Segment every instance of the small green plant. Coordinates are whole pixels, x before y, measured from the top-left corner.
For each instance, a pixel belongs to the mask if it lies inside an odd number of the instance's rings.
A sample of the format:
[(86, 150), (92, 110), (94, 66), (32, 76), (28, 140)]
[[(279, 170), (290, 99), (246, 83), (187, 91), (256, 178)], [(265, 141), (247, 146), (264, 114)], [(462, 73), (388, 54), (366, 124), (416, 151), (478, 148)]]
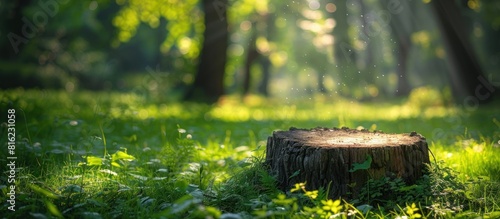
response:
[[(355, 208), (350, 204), (340, 199), (333, 200), (326, 197), (326, 194), (318, 190), (306, 190), (306, 183), (297, 183), (290, 191), (290, 197), (284, 194), (277, 195), (277, 197), (261, 207), (254, 210), (254, 215), (259, 218), (274, 218), (278, 217), (287, 218), (349, 218), (353, 217), (363, 218), (363, 214), (359, 209)], [(302, 199), (306, 199), (308, 201), (303, 201)]]
[(420, 210), (415, 203), (411, 203), (413, 204), (407, 204), (405, 208), (401, 209), (400, 207), (400, 212), (393, 212), (394, 215), (396, 215), (395, 219), (412, 219), (421, 218), (424, 216), (420, 213), (419, 212)]
[(86, 165), (90, 167), (95, 166), (102, 167), (100, 166), (109, 167), (126, 168), (129, 162), (130, 162), (136, 159), (135, 157), (131, 155), (126, 152), (125, 148), (124, 151), (117, 151), (110, 156), (101, 157), (91, 156), (90, 155), (85, 157), (86, 158), (86, 162), (84, 163), (82, 162), (78, 164), (82, 166)]
[(357, 204), (366, 203), (375, 206), (380, 206), (386, 209), (394, 209), (396, 206), (411, 202), (420, 202), (425, 203), (430, 195), (432, 195), (430, 188), (429, 176), (425, 175), (413, 185), (407, 185), (401, 178), (391, 177), (384, 177), (380, 179), (369, 179), (363, 188), (362, 187), (357, 197), (353, 202)]
[(367, 154), (366, 156), (366, 160), (362, 163), (354, 163), (349, 171), (350, 172), (354, 172), (360, 170), (366, 170), (370, 175), (371, 178), (371, 174), (368, 170), (370, 169), (372, 161), (372, 157), (371, 156)]
[[(321, 191), (315, 190), (310, 191), (306, 189), (306, 183), (297, 183), (290, 191), (289, 195), (280, 194), (274, 199), (260, 207), (254, 210), (254, 215), (258, 218), (340, 218), (344, 219), (351, 218), (361, 219), (370, 218), (385, 218), (389, 217), (401, 219), (407, 219), (426, 218), (431, 215), (423, 215), (419, 206), (414, 202), (408, 202), (412, 204), (404, 204), (404, 208), (397, 204), (394, 209), (388, 214), (384, 213), (383, 209), (379, 208), (378, 210), (374, 211), (372, 206), (364, 204), (356, 207), (351, 203), (345, 200), (339, 199), (331, 199), (327, 197), (318, 198), (322, 196)], [(306, 198), (309, 202), (300, 202), (302, 198)]]

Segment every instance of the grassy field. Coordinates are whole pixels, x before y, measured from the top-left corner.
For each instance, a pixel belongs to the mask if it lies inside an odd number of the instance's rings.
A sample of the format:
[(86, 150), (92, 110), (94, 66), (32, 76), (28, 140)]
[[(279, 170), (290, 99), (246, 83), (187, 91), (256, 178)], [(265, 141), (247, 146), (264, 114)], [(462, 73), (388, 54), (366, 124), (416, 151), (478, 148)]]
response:
[[(82, 92), (71, 93), (35, 90), (1, 91), (0, 104), (2, 115), (0, 164), (3, 173), (0, 177), (1, 201), (0, 217), (7, 218), (253, 218), (438, 218), (500, 218), (500, 103), (494, 103), (477, 109), (443, 104), (425, 103), (426, 96), (387, 102), (364, 103), (319, 95), (304, 100), (268, 99), (252, 96), (242, 99), (236, 96), (225, 97), (216, 105), (177, 102), (133, 94)], [(262, 164), (267, 137), (275, 130), (285, 130), (292, 126), (301, 128), (326, 127), (360, 127), (392, 133), (406, 133), (417, 131), (426, 137), (434, 156), (428, 172), (417, 185), (405, 185), (401, 180), (386, 178), (370, 181), (357, 200), (329, 200), (322, 191), (308, 191), (300, 184), (292, 191), (279, 191), (272, 176), (268, 175)], [(9, 129), (8, 109), (15, 109), (15, 172), (9, 171), (8, 138)], [(13, 184), (15, 188), (15, 207), (9, 202)]]

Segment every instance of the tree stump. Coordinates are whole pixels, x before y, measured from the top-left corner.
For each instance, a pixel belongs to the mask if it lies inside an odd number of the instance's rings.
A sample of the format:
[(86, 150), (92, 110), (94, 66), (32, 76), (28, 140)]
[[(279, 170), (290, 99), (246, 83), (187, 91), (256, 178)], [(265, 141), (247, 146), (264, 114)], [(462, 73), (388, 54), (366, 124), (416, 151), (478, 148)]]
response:
[(423, 175), (423, 171), (429, 162), (428, 146), (425, 138), (415, 132), (408, 134), (387, 134), (379, 131), (371, 132), (364, 130), (352, 130), (344, 127), (340, 129), (336, 128), (331, 129), (327, 128), (301, 129), (292, 128), (288, 131), (276, 131), (268, 138), (265, 161), (270, 169), (271, 174), (275, 175), (281, 189), (287, 191), (297, 183), (306, 182), (306, 188), (312, 190), (329, 187), (329, 198), (355, 198), (361, 188), (370, 178), (377, 179), (386, 176), (393, 176), (402, 178), (407, 184), (412, 184)]

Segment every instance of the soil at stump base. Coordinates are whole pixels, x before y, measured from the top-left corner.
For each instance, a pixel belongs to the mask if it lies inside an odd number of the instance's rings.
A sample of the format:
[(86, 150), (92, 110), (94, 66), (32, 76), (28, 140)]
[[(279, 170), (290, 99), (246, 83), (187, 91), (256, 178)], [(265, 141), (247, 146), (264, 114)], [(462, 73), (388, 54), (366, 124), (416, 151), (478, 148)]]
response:
[[(372, 132), (365, 130), (356, 130), (345, 128), (325, 128), (303, 129), (291, 128), (287, 131), (276, 131), (267, 139), (266, 162), (272, 175), (276, 176), (280, 187), (286, 191), (293, 187), (295, 183), (306, 182), (306, 188), (310, 190), (330, 187), (330, 198), (355, 198), (361, 188), (369, 178), (378, 179), (385, 176), (400, 177), (409, 184), (413, 183), (423, 175), (423, 171), (429, 162), (428, 146), (425, 137), (415, 132), (404, 134), (389, 134), (378, 131)], [(362, 164), (360, 163), (371, 164), (362, 168), (354, 171), (353, 164)]]

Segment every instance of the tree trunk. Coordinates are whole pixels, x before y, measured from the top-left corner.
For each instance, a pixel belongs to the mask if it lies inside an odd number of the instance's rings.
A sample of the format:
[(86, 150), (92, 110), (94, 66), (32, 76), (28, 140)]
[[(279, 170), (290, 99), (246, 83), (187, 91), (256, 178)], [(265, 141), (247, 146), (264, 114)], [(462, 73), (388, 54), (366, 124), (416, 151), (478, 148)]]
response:
[(253, 33), (250, 39), (248, 44), (246, 57), (244, 65), (243, 74), (243, 94), (246, 95), (250, 93), (251, 81), (252, 81), (251, 72), (251, 66), (260, 55), (256, 47), (256, 40), (257, 36), (256, 33)]
[(351, 65), (355, 63), (354, 48), (349, 39), (348, 32), (348, 27), (349, 27), (347, 14), (348, 10), (346, 6), (347, 2), (337, 1), (339, 2), (335, 2), (336, 7), (336, 11), (332, 13), (332, 17), (336, 22), (336, 26), (333, 28), (332, 33), (335, 38), (333, 46), (334, 46), (334, 53), (335, 63), (341, 66), (347, 66)]
[[(372, 30), (370, 28), (372, 24), (368, 23), (370, 22), (374, 22), (368, 20), (368, 16), (369, 12), (368, 8), (367, 3), (362, 1), (363, 0), (358, 0), (359, 6), (360, 4), (361, 15), (363, 15), (360, 20), (362, 25), (361, 32), (362, 30), (362, 35), (366, 36), (369, 41), (370, 39), (370, 41), (366, 42), (365, 55), (365, 59), (363, 65), (363, 69), (369, 72), (372, 72), (365, 76), (365, 80), (369, 83), (373, 83), (374, 81), (374, 70), (373, 66), (374, 60), (373, 56), (374, 50), (374, 42), (372, 42), (371, 43), (370, 34)], [(359, 37), (362, 38), (364, 37)]]
[[(414, 132), (410, 134), (387, 134), (379, 132), (369, 132), (365, 130), (359, 131), (346, 128), (339, 129), (317, 128), (310, 130), (292, 128), (288, 131), (278, 131), (268, 138), (267, 145), (266, 163), (269, 167), (271, 174), (276, 175), (280, 188), (287, 191), (297, 183), (307, 182), (306, 187), (310, 190), (329, 187), (329, 197), (336, 198), (340, 197), (347, 198), (355, 198), (361, 188), (369, 178), (378, 179), (385, 176), (393, 176), (400, 177), (408, 183), (415, 183), (423, 174), (425, 164), (429, 162), (428, 147), (425, 138)], [(366, 167), (359, 166), (353, 169), (353, 165), (365, 163)]]
[[(0, 11), (4, 17), (0, 24), (3, 26), (1, 36), (3, 40), (0, 43), (0, 48), (2, 52), (0, 54), (0, 60), (5, 61), (15, 60), (19, 58), (18, 54), (24, 47), (25, 43), (20, 43), (17, 45), (12, 44), (8, 38), (8, 33), (14, 34), (25, 39), (29, 39), (23, 34), (22, 29), (24, 24), (23, 21), (23, 11), (31, 5), (33, 1), (29, 0), (24, 1), (22, 0), (16, 0), (3, 3)], [(18, 39), (13, 41), (18, 42)]]
[(420, 19), (416, 16), (417, 12), (412, 11), (418, 6), (406, 1), (400, 1), (396, 2), (389, 0), (381, 1), (381, 6), (389, 9), (392, 14), (392, 16), (389, 22), (390, 30), (396, 42), (396, 49), (397, 64), (396, 68), (397, 78), (397, 87), (395, 93), (396, 96), (408, 96), (412, 88), (408, 80), (408, 63), (409, 53), (412, 46), (410, 36), (415, 30), (417, 25), (415, 21)]
[(398, 56), (397, 54), (398, 65), (396, 66), (397, 80), (396, 96), (406, 96), (410, 94), (411, 90), (411, 86), (408, 79), (407, 68), (408, 61), (409, 51), (411, 47), (411, 44), (401, 40), (399, 40), (399, 42), (397, 46), (398, 48)]
[(486, 79), (483, 75), (483, 71), (475, 54), (463, 26), (463, 22), (458, 8), (455, 1), (432, 1), (431, 4), (433, 6), (439, 29), (443, 38), (448, 62), (452, 88), (454, 94), (457, 102), (467, 104), (471, 101), (475, 104), (483, 103), (491, 100), (494, 93), (495, 89)]
[(228, 44), (228, 23), (226, 14), (226, 10), (228, 6), (228, 0), (203, 0), (202, 4), (205, 14), (205, 23), (204, 39), (200, 56), (198, 70), (194, 82), (191, 87), (185, 95), (185, 100), (194, 100), (208, 102), (214, 102), (218, 100), (218, 98), (224, 94), (224, 80), (225, 66), (227, 57), (226, 52)]
[[(262, 79), (258, 87), (258, 92), (266, 97), (270, 96), (269, 89), (269, 85), (271, 78), (271, 69), (272, 65), (269, 54), (261, 54), (260, 63), (262, 67)], [(265, 27), (261, 34), (265, 36), (268, 41), (273, 41), (275, 37), (276, 31), (275, 27), (276, 15), (273, 13), (267, 13), (263, 16), (261, 16), (264, 21)]]
[(260, 63), (262, 67), (262, 79), (260, 83), (258, 88), (258, 92), (267, 97), (270, 96), (268, 86), (269, 88), (269, 82), (271, 78), (270, 71), (271, 63), (269, 59), (269, 56), (261, 56), (260, 61)]
[(337, 91), (341, 95), (350, 98), (354, 98), (353, 89), (357, 87), (359, 88), (360, 82), (359, 78), (352, 76), (352, 72), (357, 72), (358, 70), (356, 63), (358, 54), (348, 34), (349, 30), (348, 16), (352, 11), (347, 7), (348, 3), (350, 6), (350, 1), (339, 1), (329, 0), (328, 2), (336, 4), (335, 11), (330, 15), (335, 21), (335, 26), (332, 31), (332, 35), (334, 36), (333, 50), (334, 58), (334, 64), (333, 71), (336, 75), (336, 81), (347, 85), (347, 87), (339, 87)]

